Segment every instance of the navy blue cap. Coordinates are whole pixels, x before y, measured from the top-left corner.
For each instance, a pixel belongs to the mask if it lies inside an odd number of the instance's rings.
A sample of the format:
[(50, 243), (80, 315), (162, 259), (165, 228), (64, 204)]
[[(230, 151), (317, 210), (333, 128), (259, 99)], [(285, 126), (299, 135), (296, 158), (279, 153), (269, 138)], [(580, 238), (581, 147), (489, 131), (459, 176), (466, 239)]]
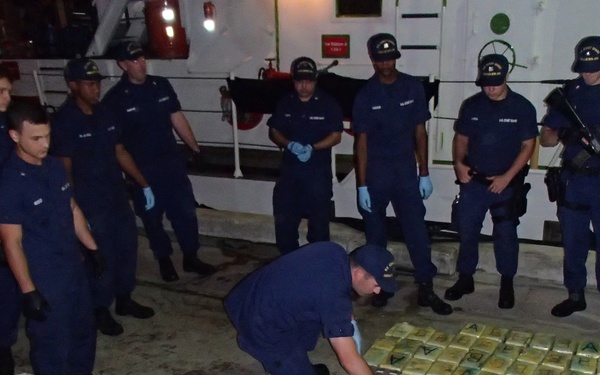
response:
[(481, 58), (478, 68), (479, 68), (479, 73), (476, 82), (476, 86), (501, 86), (506, 80), (509, 63), (505, 56), (498, 54), (490, 54)]
[(135, 60), (145, 55), (144, 51), (139, 43), (129, 41), (131, 42), (125, 42), (120, 45), (117, 49), (116, 56), (116, 60), (118, 61), (131, 60)]
[(387, 292), (392, 293), (396, 292), (398, 288), (393, 272), (395, 267), (393, 255), (386, 249), (380, 246), (368, 244), (360, 247), (354, 250), (353, 255), (355, 263), (361, 267), (371, 275), (374, 277), (381, 289)]
[(582, 39), (578, 44), (576, 50), (576, 60), (573, 66), (573, 71), (579, 73), (591, 73), (600, 71), (600, 36), (590, 36)]
[(380, 33), (374, 35), (370, 37), (367, 43), (369, 55), (372, 60), (378, 62), (390, 60), (395, 60), (401, 57), (401, 55), (397, 47), (397, 42), (394, 36), (390, 34), (386, 33)]
[(86, 58), (78, 58), (69, 61), (66, 66), (64, 70), (64, 77), (67, 82), (71, 81), (84, 80), (101, 80), (105, 78), (103, 75), (101, 75), (98, 67), (96, 63), (90, 59)]
[(316, 64), (311, 58), (305, 57), (299, 57), (292, 62), (290, 72), (291, 70), (292, 79), (297, 81), (304, 80), (309, 80), (313, 81), (317, 80), (317, 76), (318, 74)]

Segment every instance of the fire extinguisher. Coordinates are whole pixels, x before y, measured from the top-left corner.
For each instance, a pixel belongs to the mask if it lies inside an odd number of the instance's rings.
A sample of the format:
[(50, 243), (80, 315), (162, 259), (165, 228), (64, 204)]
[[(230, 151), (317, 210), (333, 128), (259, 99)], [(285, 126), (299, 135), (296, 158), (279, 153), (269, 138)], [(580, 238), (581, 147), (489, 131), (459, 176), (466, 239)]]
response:
[(266, 80), (273, 79), (290, 79), (292, 74), (285, 72), (281, 72), (277, 70), (273, 67), (274, 58), (268, 58), (264, 60), (268, 61), (268, 68), (259, 68), (258, 78)]

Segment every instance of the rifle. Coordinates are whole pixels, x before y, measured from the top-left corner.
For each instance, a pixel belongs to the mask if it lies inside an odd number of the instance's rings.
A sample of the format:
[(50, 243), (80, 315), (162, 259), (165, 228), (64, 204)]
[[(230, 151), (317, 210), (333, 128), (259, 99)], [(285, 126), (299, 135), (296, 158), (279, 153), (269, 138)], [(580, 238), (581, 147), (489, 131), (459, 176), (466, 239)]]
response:
[(548, 96), (543, 101), (550, 107), (555, 109), (568, 119), (571, 123), (575, 125), (587, 143), (585, 145), (591, 155), (600, 154), (600, 138), (597, 129), (589, 126), (584, 123), (566, 97), (563, 88), (559, 87), (552, 90)]

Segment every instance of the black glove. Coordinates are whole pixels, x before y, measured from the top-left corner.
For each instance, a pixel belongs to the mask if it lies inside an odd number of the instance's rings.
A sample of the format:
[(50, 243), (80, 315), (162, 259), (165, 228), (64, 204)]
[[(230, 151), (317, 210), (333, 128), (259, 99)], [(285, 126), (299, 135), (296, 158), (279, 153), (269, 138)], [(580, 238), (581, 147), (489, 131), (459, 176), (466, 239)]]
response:
[(33, 291), (23, 294), (23, 314), (27, 319), (31, 319), (42, 322), (46, 320), (46, 314), (51, 311), (50, 306), (46, 300), (40, 292), (34, 289)]
[(94, 268), (94, 276), (98, 279), (102, 278), (106, 270), (106, 262), (99, 249), (95, 250), (91, 250), (87, 249), (87, 252), (90, 258)]

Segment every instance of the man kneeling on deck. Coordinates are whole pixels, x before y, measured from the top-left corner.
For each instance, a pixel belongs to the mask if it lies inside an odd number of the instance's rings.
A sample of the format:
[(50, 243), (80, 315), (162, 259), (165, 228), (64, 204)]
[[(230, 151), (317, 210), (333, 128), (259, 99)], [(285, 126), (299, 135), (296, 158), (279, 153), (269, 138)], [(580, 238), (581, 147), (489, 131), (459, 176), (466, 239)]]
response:
[(317, 242), (303, 247), (276, 260), (251, 274), (236, 286), (225, 300), (225, 307), (238, 333), (238, 342), (240, 347), (262, 363), (266, 370), (273, 375), (291, 375), (330, 374), (324, 364), (311, 365), (307, 352), (315, 348), (320, 332), (329, 340), (343, 368), (351, 375), (373, 374), (360, 354), (361, 338), (357, 324), (353, 317), (351, 294), (352, 289), (361, 296), (384, 292), (396, 292), (397, 286), (393, 276), (394, 256), (384, 248), (374, 245), (367, 245), (357, 248), (349, 256), (341, 246), (332, 242)]

